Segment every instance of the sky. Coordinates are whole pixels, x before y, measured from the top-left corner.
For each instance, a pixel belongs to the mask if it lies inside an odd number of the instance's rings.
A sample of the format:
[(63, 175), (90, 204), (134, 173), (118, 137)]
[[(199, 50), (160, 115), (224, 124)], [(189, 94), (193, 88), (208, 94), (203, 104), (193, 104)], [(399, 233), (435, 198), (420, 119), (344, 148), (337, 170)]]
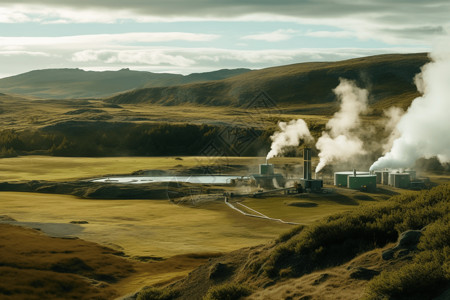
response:
[(0, 78), (14, 75), (37, 69), (60, 68), (76, 68), (99, 71), (127, 68), (134, 70), (187, 74), (229, 68), (249, 68), (254, 69), (312, 61), (333, 61), (378, 54), (428, 52), (434, 43), (450, 34), (450, 0), (441, 0), (270, 0), (85, 0), (0, 0)]

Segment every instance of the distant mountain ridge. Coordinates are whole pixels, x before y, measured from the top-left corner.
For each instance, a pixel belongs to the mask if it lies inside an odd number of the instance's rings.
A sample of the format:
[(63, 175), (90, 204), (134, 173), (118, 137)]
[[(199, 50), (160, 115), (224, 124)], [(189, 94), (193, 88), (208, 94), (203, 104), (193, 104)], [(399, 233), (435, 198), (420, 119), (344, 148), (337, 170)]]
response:
[(414, 77), (429, 60), (427, 53), (419, 53), (415, 54), (389, 54), (366, 57), (334, 62), (324, 62), (302, 63), (256, 70), (218, 81), (205, 82), (166, 87), (155, 87), (135, 90), (117, 95), (105, 100), (116, 104), (135, 103), (152, 103), (164, 105), (175, 105), (187, 103), (206, 105), (220, 105), (245, 106), (256, 96), (263, 91), (276, 102), (283, 105), (308, 104), (316, 104), (329, 103), (335, 101), (335, 96), (332, 91), (339, 83), (339, 78), (344, 78), (356, 81), (358, 86), (368, 89), (370, 94), (370, 104), (381, 108), (395, 104), (404, 108), (408, 107), (410, 103), (418, 94), (417, 90), (414, 84)]
[(109, 97), (117, 93), (123, 92), (139, 88), (161, 87), (198, 82), (224, 79), (250, 71), (250, 69), (239, 68), (241, 69), (225, 69), (209, 72), (199, 73), (195, 73), (187, 75), (164, 73), (156, 73), (123, 69), (116, 71), (104, 71), (100, 72), (92, 71), (86, 71), (79, 69), (52, 69), (36, 70), (10, 77), (0, 79), (0, 92), (10, 94), (18, 94), (31, 97), (51, 99), (86, 98), (96, 98)]

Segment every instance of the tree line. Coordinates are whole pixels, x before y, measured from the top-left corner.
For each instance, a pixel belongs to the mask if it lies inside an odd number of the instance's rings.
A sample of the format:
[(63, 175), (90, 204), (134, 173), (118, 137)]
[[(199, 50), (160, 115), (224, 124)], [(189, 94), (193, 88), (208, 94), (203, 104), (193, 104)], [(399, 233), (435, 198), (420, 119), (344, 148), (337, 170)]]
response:
[[(239, 155), (257, 155), (262, 148), (267, 149), (270, 145), (270, 132), (260, 131), (249, 128), (241, 128), (237, 129), (224, 126), (161, 123), (155, 124), (114, 123), (106, 122), (82, 122), (70, 121), (38, 129), (21, 131), (8, 129), (0, 131), (0, 157), (12, 157), (20, 155), (84, 156), (89, 157), (120, 156), (161, 156), (184, 155), (203, 155), (208, 153), (206, 147), (213, 144), (215, 149), (225, 154), (235, 153), (229, 149), (238, 148), (243, 149)], [(243, 141), (250, 141), (245, 149), (239, 145)], [(231, 134), (232, 138), (227, 138)]]

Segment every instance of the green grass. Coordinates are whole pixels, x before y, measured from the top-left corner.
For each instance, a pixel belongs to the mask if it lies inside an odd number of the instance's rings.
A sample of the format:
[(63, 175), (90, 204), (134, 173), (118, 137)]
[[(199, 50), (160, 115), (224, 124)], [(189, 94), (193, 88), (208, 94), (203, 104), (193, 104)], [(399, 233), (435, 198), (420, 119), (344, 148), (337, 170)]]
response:
[(208, 291), (203, 300), (237, 300), (242, 298), (251, 294), (251, 290), (248, 288), (240, 284), (229, 283), (221, 285), (212, 287)]
[[(285, 268), (290, 270), (289, 276), (299, 276), (323, 268), (340, 265), (359, 254), (387, 244), (396, 240), (399, 233), (409, 229), (420, 229), (429, 224), (447, 218), (450, 211), (450, 185), (441, 185), (430, 191), (425, 191), (417, 193), (412, 192), (392, 197), (388, 203), (381, 203), (370, 206), (360, 206), (352, 211), (331, 216), (318, 223), (304, 229), (286, 241), (278, 244), (263, 267), (268, 276), (274, 278), (280, 277), (282, 272), (286, 277)], [(282, 237), (279, 241), (286, 240)]]
[(431, 299), (438, 295), (450, 286), (450, 218), (447, 207), (447, 215), (427, 226), (418, 246), (420, 253), (414, 257), (412, 261), (399, 269), (390, 271), (384, 271), (369, 283), (367, 299), (373, 300), (380, 299)]
[(141, 290), (137, 295), (137, 296), (136, 300), (170, 300), (175, 299), (178, 294), (177, 292), (168, 288), (146, 287)]

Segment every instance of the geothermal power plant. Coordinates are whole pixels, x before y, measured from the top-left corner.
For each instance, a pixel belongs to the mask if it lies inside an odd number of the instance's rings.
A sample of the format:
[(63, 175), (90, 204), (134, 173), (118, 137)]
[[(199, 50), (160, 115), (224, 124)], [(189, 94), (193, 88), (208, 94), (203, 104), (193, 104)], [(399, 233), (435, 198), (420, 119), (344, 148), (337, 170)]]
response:
[[(160, 176), (132, 176), (112, 177), (93, 179), (92, 182), (136, 184), (140, 184), (158, 182), (170, 182), (203, 184), (230, 186), (252, 186), (258, 189), (258, 192), (247, 194), (230, 193), (234, 196), (251, 196), (283, 191), (291, 193), (315, 193), (330, 192), (330, 188), (324, 189), (324, 178), (316, 179), (317, 172), (313, 179), (312, 166), (312, 148), (303, 148), (303, 174), (296, 172), (290, 174), (288, 179), (280, 173), (276, 173), (276, 165), (271, 163), (266, 162), (258, 166), (258, 173), (241, 175), (182, 175)], [(332, 180), (328, 180), (328, 184), (338, 188), (344, 188), (366, 192), (376, 192), (378, 187), (387, 186), (404, 189), (420, 189), (424, 188), (427, 182), (427, 178), (418, 178), (414, 170), (393, 170), (359, 171), (354, 169), (347, 171), (338, 171), (334, 172)]]

